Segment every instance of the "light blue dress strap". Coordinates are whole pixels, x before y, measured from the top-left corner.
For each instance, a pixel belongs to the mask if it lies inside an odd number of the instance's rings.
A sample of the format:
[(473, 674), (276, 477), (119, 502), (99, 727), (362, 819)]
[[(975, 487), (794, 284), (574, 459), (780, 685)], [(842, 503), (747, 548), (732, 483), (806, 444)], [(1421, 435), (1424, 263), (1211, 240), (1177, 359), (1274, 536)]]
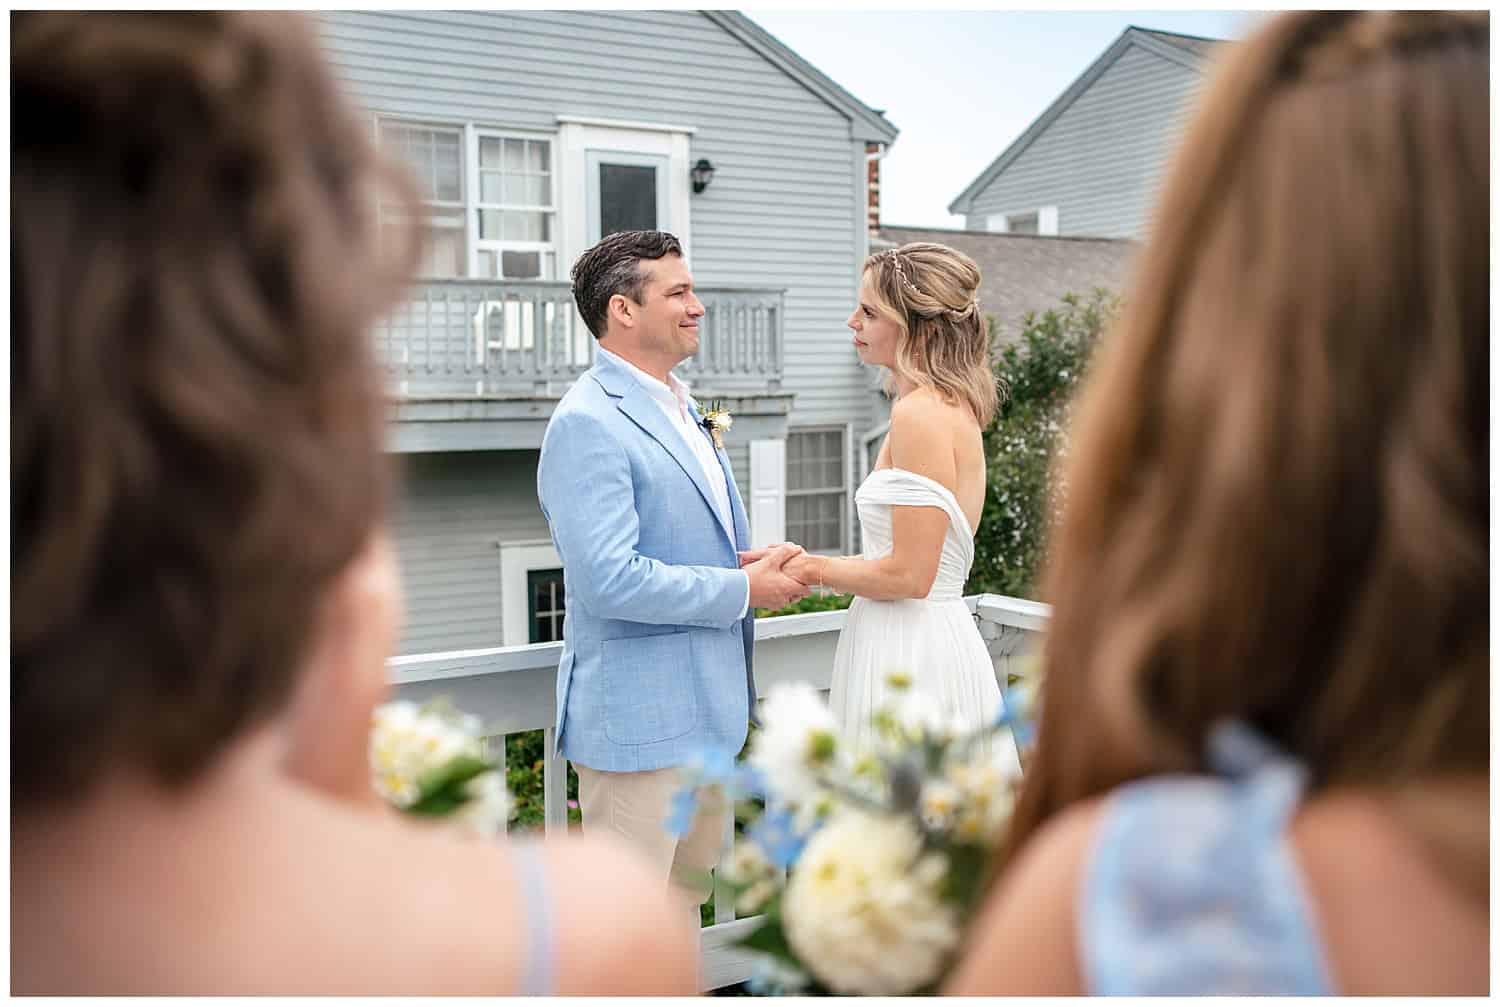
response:
[(525, 922), (527, 941), (526, 955), (523, 966), (520, 996), (551, 996), (555, 989), (555, 937), (551, 902), (546, 881), (545, 864), (541, 855), (541, 845), (538, 841), (514, 840), (508, 844), (514, 860), (521, 893), (522, 918)]
[(1081, 890), (1080, 949), (1089, 993), (1111, 995), (1331, 995), (1333, 988), (1312, 913), (1286, 832), (1305, 785), (1305, 772), (1242, 724), (1221, 725), (1209, 738), (1209, 762), (1218, 775), (1157, 777), (1122, 786), (1107, 803)]

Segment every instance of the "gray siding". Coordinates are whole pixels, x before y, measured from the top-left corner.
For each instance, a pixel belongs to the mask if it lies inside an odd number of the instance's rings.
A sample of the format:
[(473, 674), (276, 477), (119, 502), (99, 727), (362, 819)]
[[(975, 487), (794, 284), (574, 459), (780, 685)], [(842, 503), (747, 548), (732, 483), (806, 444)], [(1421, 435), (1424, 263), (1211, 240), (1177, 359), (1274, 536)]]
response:
[(698, 12), (334, 12), (323, 15), (324, 41), (334, 63), (359, 100), (372, 111), (437, 121), (554, 132), (558, 113), (695, 126), (691, 158), (708, 157), (717, 169), (711, 187), (692, 198), (693, 269), (703, 285), (764, 285), (786, 287), (786, 390), (795, 393), (793, 424), (862, 421), (870, 409), (843, 322), (853, 304), (863, 225), (862, 148), (852, 136), (848, 118)]
[[(402, 456), (402, 489), (394, 517), (393, 528), (405, 595), (406, 620), (398, 653), (407, 654), (497, 646), (502, 644), (500, 542), (549, 540), (550, 533), (536, 497), (536, 469), (539, 451), (472, 451)], [(726, 444), (738, 486), (748, 494), (749, 441)]]
[(1059, 207), (1059, 235), (1144, 238), (1155, 197), (1204, 75), (1132, 43), (1081, 95), (976, 197), (966, 222), (969, 229), (984, 230), (990, 214), (1026, 212), (1048, 204)]
[(392, 522), (405, 593), (406, 623), (398, 653), (407, 654), (501, 645), (501, 584), (498, 542), (549, 538), (549, 532), (536, 497), (535, 473), (538, 453), (532, 450), (403, 455), (403, 490)]

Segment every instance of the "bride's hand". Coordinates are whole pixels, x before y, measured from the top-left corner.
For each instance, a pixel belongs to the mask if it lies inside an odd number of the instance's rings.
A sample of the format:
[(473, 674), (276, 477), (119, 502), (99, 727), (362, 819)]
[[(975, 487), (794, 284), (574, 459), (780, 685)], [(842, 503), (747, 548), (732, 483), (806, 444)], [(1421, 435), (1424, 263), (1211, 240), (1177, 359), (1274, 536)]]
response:
[(820, 569), (826, 558), (807, 554), (803, 552), (787, 560), (782, 572), (808, 586), (817, 585), (820, 581)]
[(804, 553), (803, 547), (794, 543), (779, 543), (763, 548), (737, 552), (741, 569), (764, 558), (770, 551), (784, 546), (790, 548), (794, 556)]

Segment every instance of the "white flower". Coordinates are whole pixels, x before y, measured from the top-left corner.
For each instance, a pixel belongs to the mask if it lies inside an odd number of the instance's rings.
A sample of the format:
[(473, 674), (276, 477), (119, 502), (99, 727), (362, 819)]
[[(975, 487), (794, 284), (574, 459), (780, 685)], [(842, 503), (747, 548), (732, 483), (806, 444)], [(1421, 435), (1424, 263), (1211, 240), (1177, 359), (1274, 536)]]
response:
[(754, 735), (747, 761), (762, 772), (770, 789), (781, 802), (806, 809), (818, 804), (825, 794), (817, 781), (818, 774), (843, 764), (848, 757), (835, 718), (816, 689), (804, 682), (778, 684), (771, 688), (763, 704), (761, 717), (763, 725)]
[(470, 799), (451, 815), (451, 820), (469, 832), (482, 838), (491, 838), (502, 831), (512, 812), (512, 799), (504, 780), (498, 770), (481, 773), (467, 784), (466, 789)]
[(920, 815), (926, 828), (936, 831), (945, 831), (951, 826), (959, 812), (964, 796), (962, 792), (951, 783), (943, 780), (928, 780), (922, 787), (919, 802)]
[[(422, 778), (461, 757), (482, 758), (481, 726), (477, 718), (455, 714), (447, 715), (403, 700), (379, 706), (373, 713), (370, 741), (370, 761), (374, 788), (385, 800), (404, 810), (422, 799)], [(463, 828), (489, 837), (497, 833), (510, 814), (510, 798), (500, 773), (492, 771), (477, 776), (465, 786), (471, 796), (452, 817)]]
[(957, 945), (960, 933), (955, 909), (940, 899), (938, 887), (948, 867), (940, 854), (922, 855), (921, 839), (907, 819), (881, 819), (845, 811), (813, 836), (789, 879), (781, 910), (786, 937), (801, 962), (835, 993), (859, 995), (891, 995), (907, 993), (932, 981)]
[(749, 884), (774, 876), (775, 869), (757, 843), (745, 837), (738, 837), (724, 868), (725, 879), (734, 884)]
[(753, 915), (761, 910), (776, 892), (780, 886), (774, 879), (766, 879), (755, 883), (742, 892), (736, 901), (735, 908), (737, 913), (745, 915)]

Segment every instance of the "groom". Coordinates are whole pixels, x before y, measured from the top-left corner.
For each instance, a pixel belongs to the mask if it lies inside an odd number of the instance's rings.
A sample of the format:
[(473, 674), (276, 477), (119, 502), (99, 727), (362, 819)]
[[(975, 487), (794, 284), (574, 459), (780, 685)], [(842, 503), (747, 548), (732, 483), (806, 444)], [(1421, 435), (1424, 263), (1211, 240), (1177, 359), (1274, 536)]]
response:
[(737, 753), (744, 743), (755, 696), (752, 672), (753, 607), (779, 608), (806, 595), (807, 589), (780, 569), (796, 547), (778, 547), (742, 567), (737, 552), (749, 549), (748, 523), (727, 456), (715, 446), (694, 403), (671, 369), (698, 351), (702, 308), (676, 237), (656, 230), (613, 233), (583, 254), (572, 267), (573, 294), (580, 313), (598, 342), (595, 363), (561, 399), (545, 432), (538, 471), (539, 498), (564, 569), (567, 602), (563, 652), (557, 675), (557, 747), (576, 767), (584, 830), (616, 831), (643, 851), (689, 900), (697, 927), (697, 907), (708, 895), (700, 880), (717, 864), (731, 809), (704, 802), (689, 832), (679, 840), (664, 828), (683, 763), (709, 748)]

